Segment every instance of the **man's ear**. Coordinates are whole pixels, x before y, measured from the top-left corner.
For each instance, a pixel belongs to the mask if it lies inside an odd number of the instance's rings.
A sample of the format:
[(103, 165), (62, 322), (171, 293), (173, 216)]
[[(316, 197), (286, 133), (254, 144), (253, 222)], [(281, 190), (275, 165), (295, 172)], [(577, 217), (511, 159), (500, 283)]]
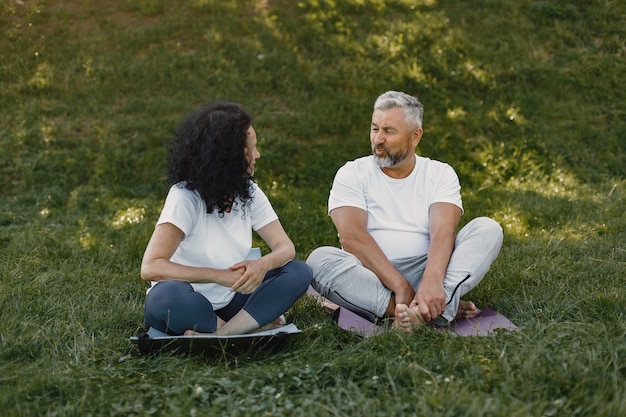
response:
[(423, 132), (422, 128), (417, 127), (413, 132), (412, 136), (412, 140), (414, 144), (415, 147), (417, 147), (421, 139)]

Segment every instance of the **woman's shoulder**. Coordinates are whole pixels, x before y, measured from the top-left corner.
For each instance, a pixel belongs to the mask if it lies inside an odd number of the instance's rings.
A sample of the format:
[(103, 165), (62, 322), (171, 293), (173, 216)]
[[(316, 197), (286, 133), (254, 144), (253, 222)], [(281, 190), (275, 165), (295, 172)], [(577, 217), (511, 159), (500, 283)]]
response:
[(188, 200), (196, 203), (202, 200), (198, 192), (187, 187), (187, 182), (180, 182), (170, 186), (168, 193), (167, 199), (180, 201), (181, 200)]
[(264, 191), (262, 189), (256, 182), (252, 181), (251, 184), (251, 193), (252, 201), (255, 202), (261, 201), (268, 200), (268, 198)]

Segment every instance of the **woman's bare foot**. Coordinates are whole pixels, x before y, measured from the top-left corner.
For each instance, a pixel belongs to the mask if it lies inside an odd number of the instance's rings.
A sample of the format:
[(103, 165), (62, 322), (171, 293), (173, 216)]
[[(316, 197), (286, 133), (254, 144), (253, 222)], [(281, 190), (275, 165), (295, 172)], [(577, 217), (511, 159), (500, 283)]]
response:
[(216, 335), (213, 333), (205, 333), (197, 332), (193, 330), (186, 330), (183, 335), (186, 336), (209, 336)]
[(473, 302), (469, 301), (460, 300), (459, 305), (456, 316), (455, 315), (455, 320), (462, 319), (470, 319), (476, 317), (480, 312), (480, 311)]
[(250, 331), (249, 333), (256, 333), (258, 332), (270, 330), (282, 327), (286, 324), (286, 319), (284, 315), (282, 315), (278, 317), (278, 318), (262, 327), (261, 328)]
[(416, 304), (410, 307), (405, 304), (397, 304), (395, 310), (395, 319), (392, 328), (398, 331), (406, 333), (412, 333), (416, 328), (424, 325), (425, 323)]
[[(195, 336), (199, 335), (203, 336), (212, 335), (215, 333), (206, 333), (196, 332), (192, 330), (187, 330), (184, 332), (184, 336)], [(217, 319), (216, 330), (222, 327), (226, 322), (218, 316)]]
[[(283, 314), (276, 319), (272, 322), (267, 324), (260, 328), (254, 329), (246, 333), (255, 333), (263, 331), (270, 330), (282, 327), (286, 324), (286, 320)], [(205, 333), (197, 332), (193, 330), (186, 330), (184, 333), (185, 336), (218, 336), (217, 332), (213, 333)], [(218, 317), (217, 329), (221, 328), (226, 322), (219, 318)]]

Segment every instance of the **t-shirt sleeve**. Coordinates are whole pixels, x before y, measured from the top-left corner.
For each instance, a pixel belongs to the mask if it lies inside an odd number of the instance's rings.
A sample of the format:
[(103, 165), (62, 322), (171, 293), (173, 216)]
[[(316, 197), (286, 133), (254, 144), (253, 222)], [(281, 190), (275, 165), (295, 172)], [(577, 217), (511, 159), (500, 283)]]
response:
[(170, 223), (179, 228), (187, 237), (193, 228), (193, 220), (195, 217), (197, 209), (192, 198), (200, 198), (191, 191), (174, 184), (170, 189), (165, 201), (164, 205), (159, 218), (156, 224)]
[(254, 184), (254, 192), (251, 215), (252, 225), (253, 230), (258, 230), (273, 221), (279, 219), (268, 198), (258, 185)]
[(443, 202), (453, 204), (459, 207), (463, 213), (463, 208), (460, 190), (461, 189), (460, 182), (456, 173), (450, 165), (446, 164), (442, 164), (442, 169), (439, 177), (437, 186), (433, 188), (435, 191), (431, 203)]
[(367, 210), (367, 206), (365, 198), (365, 194), (359, 179), (357, 167), (354, 162), (349, 162), (339, 169), (335, 176), (329, 197), (328, 206), (328, 212), (340, 207), (354, 207)]

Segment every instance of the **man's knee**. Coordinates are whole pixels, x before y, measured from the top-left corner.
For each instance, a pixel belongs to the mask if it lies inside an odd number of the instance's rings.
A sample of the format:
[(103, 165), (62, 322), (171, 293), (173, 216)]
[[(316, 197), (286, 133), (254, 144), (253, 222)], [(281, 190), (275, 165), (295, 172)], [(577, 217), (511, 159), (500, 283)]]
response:
[(322, 265), (330, 259), (337, 248), (328, 246), (319, 247), (312, 251), (308, 257), (305, 263), (311, 268), (314, 277), (319, 269), (323, 266)]
[(341, 250), (335, 247), (327, 246), (316, 248), (308, 257), (306, 263), (310, 268), (312, 272), (312, 280), (311, 284), (319, 293), (326, 293), (334, 284), (334, 278), (347, 268), (343, 264), (345, 257)]
[(503, 240), (503, 229), (501, 225), (493, 219), (486, 217), (480, 217), (481, 226), (485, 232), (485, 233), (489, 235), (494, 243), (499, 247)]
[(473, 232), (479, 235), (486, 237), (491, 241), (497, 242), (499, 246), (503, 239), (503, 230), (500, 224), (494, 220), (488, 217), (477, 217), (469, 222), (466, 226), (470, 228)]

